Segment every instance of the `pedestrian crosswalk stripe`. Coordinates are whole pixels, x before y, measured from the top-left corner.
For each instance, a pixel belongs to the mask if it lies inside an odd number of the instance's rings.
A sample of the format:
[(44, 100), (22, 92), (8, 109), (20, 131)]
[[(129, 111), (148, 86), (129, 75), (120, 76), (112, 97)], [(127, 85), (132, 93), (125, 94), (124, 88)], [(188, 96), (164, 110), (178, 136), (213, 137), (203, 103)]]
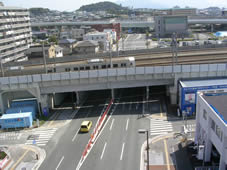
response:
[(47, 144), (54, 134), (56, 132), (57, 128), (51, 128), (53, 129), (49, 129), (43, 130), (45, 129), (40, 130), (36, 129), (36, 130), (37, 131), (33, 130), (32, 135), (36, 135), (38, 136), (37, 139), (33, 140), (35, 139), (28, 139), (25, 144), (27, 145), (31, 145), (34, 144), (38, 146), (45, 146)]
[(172, 123), (171, 123), (166, 120), (162, 120), (149, 118), (150, 120), (150, 135), (159, 135), (166, 134), (173, 131)]

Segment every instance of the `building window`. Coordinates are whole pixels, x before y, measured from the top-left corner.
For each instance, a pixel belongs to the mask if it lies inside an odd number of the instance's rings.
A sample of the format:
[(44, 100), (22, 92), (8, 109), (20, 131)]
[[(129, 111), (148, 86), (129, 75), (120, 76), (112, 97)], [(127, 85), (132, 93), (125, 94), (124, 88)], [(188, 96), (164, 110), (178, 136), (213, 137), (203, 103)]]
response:
[(215, 123), (213, 119), (211, 122), (211, 128), (214, 132), (215, 130)]
[(207, 112), (204, 108), (203, 113), (203, 117), (206, 121), (207, 119)]
[(70, 72), (71, 69), (69, 68), (65, 68), (66, 73), (67, 72)]
[(223, 133), (218, 125), (216, 125), (216, 134), (221, 141), (222, 141), (222, 137)]
[(113, 64), (113, 67), (116, 68), (118, 67), (118, 64)]

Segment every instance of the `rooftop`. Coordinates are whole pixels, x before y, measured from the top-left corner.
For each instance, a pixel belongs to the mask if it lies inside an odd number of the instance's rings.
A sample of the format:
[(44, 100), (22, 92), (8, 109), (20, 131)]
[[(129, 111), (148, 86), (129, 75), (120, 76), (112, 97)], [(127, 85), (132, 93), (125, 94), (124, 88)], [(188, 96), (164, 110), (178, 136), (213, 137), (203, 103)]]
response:
[(77, 41), (74, 39), (61, 39), (63, 40), (59, 40), (59, 44), (68, 44), (75, 43)]
[(33, 113), (29, 112), (20, 112), (22, 113), (10, 114), (3, 114), (1, 118), (0, 116), (0, 119), (8, 119), (21, 118), (28, 117)]
[(192, 80), (180, 81), (180, 83), (182, 86), (183, 87), (199, 87), (208, 86), (223, 85), (227, 85), (227, 79), (211, 79), (209, 80)]
[(203, 97), (207, 102), (213, 109), (218, 115), (225, 123), (226, 125), (227, 123), (227, 107), (226, 103), (227, 99), (227, 93), (207, 93), (209, 94), (204, 94)]
[(97, 41), (92, 40), (88, 41), (90, 40), (86, 41), (79, 41), (76, 45), (76, 47), (89, 47), (98, 46), (99, 45)]

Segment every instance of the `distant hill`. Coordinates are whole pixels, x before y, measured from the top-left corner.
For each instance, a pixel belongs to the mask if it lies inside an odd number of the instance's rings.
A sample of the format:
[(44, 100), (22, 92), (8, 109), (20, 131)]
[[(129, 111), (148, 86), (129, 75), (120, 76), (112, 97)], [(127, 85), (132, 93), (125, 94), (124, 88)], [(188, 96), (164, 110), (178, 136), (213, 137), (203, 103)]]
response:
[(105, 2), (101, 2), (88, 5), (85, 5), (79, 8), (77, 11), (85, 11), (89, 12), (102, 11), (106, 11), (114, 13), (116, 12), (123, 11), (128, 11), (129, 9), (125, 7), (121, 7), (123, 6), (110, 2), (106, 1)]

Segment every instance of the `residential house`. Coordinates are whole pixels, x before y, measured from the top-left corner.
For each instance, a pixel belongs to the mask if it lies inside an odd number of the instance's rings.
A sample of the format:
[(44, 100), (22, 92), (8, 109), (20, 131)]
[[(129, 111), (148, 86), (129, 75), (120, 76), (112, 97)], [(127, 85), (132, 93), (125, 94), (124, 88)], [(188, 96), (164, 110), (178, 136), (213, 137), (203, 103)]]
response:
[(91, 53), (95, 53), (99, 52), (99, 45), (97, 41), (91, 40), (87, 40), (85, 41), (81, 41), (77, 42), (77, 44), (75, 46), (74, 51), (78, 53), (84, 53), (86, 54)]
[(69, 54), (71, 54), (73, 49), (74, 48), (76, 44), (76, 40), (74, 39), (61, 39), (63, 40), (59, 40), (58, 44), (63, 48), (63, 53), (64, 55)]

